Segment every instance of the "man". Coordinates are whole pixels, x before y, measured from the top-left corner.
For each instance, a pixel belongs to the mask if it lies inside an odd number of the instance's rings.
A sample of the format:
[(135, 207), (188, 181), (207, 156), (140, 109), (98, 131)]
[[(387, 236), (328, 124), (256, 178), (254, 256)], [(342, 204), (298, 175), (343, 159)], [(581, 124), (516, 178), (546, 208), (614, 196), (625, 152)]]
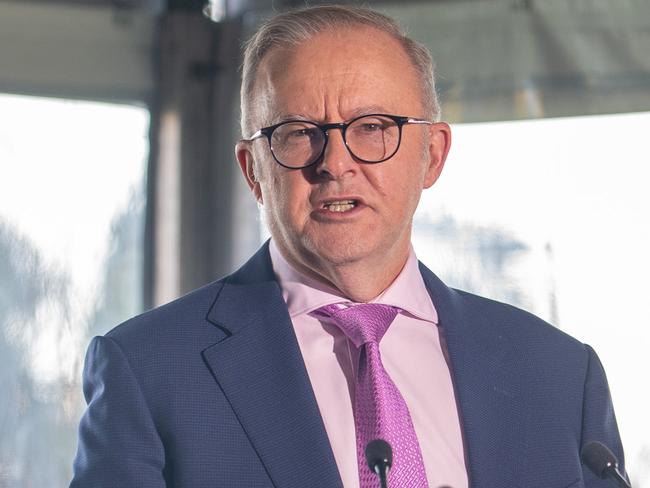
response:
[(375, 438), (384, 438), (393, 446), (394, 462), (387, 476), (391, 487), (604, 487), (608, 484), (581, 467), (579, 452), (584, 443), (595, 439), (609, 446), (622, 461), (623, 453), (602, 368), (593, 350), (521, 310), (448, 288), (416, 259), (410, 244), (412, 218), (422, 190), (436, 183), (450, 146), (450, 128), (439, 120), (430, 56), (423, 47), (405, 37), (392, 20), (366, 9), (349, 7), (316, 7), (279, 15), (262, 26), (246, 47), (242, 88), (242, 127), (244, 138), (237, 145), (235, 154), (254, 196), (262, 206), (273, 238), (236, 273), (124, 324), (90, 343), (83, 383), (88, 406), (80, 427), (80, 441), (72, 487), (379, 487), (379, 480), (364, 462), (364, 447)]

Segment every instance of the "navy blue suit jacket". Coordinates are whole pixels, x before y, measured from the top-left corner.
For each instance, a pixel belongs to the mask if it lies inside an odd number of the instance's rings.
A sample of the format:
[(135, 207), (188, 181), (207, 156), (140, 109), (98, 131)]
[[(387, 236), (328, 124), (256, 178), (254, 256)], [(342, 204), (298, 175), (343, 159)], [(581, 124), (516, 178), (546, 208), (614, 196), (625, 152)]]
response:
[[(280, 288), (274, 277), (267, 245), (236, 273), (166, 305), (129, 320), (102, 337), (95, 337), (89, 346), (84, 373), (84, 393), (89, 405), (80, 423), (79, 444), (71, 488), (216, 488), (220, 487), (333, 488), (342, 484)], [(604, 371), (592, 349), (522, 310), (446, 287), (434, 274), (421, 264), (422, 275), (439, 315), (441, 334), (447, 348), (462, 424), (471, 487), (481, 488), (570, 488), (610, 486), (582, 468), (578, 453), (585, 442), (596, 439), (608, 445), (622, 461), (623, 455)]]

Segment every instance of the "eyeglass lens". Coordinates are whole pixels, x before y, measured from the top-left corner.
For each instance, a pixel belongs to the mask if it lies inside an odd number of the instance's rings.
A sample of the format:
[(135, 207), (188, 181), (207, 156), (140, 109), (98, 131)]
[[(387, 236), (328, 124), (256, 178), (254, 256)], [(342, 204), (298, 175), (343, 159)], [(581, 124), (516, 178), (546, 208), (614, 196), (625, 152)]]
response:
[[(368, 162), (379, 162), (391, 157), (398, 148), (400, 136), (400, 129), (397, 123), (391, 118), (373, 115), (359, 118), (353, 121), (347, 128), (345, 135), (345, 139), (348, 149), (356, 158)], [(322, 153), (326, 142), (325, 134), (316, 124), (306, 121), (284, 123), (275, 129), (271, 137), (271, 148), (276, 158), (285, 166), (298, 168), (306, 166), (316, 161)]]

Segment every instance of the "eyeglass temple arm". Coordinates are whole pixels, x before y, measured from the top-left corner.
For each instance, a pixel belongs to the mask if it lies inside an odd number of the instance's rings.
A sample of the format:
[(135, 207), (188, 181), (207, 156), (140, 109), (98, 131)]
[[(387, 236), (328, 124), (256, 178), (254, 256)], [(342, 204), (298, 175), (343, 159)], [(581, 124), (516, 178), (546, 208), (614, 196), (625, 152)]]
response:
[(406, 121), (406, 123), (411, 124), (422, 124), (431, 125), (435, 123), (435, 122), (430, 121), (422, 119), (412, 118), (408, 118)]
[(254, 133), (248, 138), (242, 138), (241, 140), (245, 142), (252, 142), (252, 141), (264, 136), (264, 135), (261, 128), (260, 130), (258, 130)]

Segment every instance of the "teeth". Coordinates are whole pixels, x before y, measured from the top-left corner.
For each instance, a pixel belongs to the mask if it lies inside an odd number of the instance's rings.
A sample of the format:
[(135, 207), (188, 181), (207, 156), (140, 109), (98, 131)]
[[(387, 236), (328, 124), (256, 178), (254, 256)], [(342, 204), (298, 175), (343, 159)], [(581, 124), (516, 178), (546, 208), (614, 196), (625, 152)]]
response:
[(354, 205), (352, 204), (338, 205), (340, 204), (330, 204), (329, 206), (328, 204), (328, 209), (333, 212), (345, 212), (350, 210), (354, 208)]
[(329, 203), (324, 205), (329, 211), (334, 212), (345, 212), (350, 210), (355, 207), (355, 200), (347, 200), (345, 201), (338, 201)]

